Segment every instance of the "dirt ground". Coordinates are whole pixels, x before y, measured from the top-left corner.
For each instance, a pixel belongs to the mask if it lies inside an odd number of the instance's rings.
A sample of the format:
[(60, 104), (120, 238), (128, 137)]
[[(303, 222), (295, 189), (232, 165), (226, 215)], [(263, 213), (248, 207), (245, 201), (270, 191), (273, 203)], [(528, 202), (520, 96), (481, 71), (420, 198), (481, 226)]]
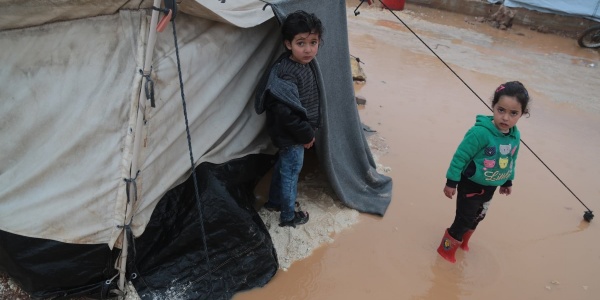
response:
[[(504, 32), (470, 17), (407, 5), (405, 10), (394, 12), (432, 51), (390, 12), (363, 5), (358, 16), (353, 15), (354, 5), (347, 8), (351, 54), (360, 58), (367, 77), (366, 84), (356, 85), (356, 93), (368, 99), (366, 105), (358, 107), (362, 121), (375, 130), (387, 153), (378, 158), (394, 181), (393, 200), (384, 218), (361, 214), (358, 223), (334, 236), (334, 241), (320, 247), (308, 258), (295, 262), (285, 271), (280, 271), (265, 287), (237, 294), (234, 300), (271, 299), (439, 299), (597, 299), (600, 292), (600, 243), (597, 219), (589, 223), (583, 221), (584, 204), (592, 210), (600, 208), (600, 157), (597, 152), (600, 147), (600, 51), (579, 48), (574, 39), (541, 33), (516, 26)], [(444, 230), (453, 220), (455, 203), (442, 195), (445, 173), (454, 150), (478, 114), (490, 114), (482, 101), (489, 104), (492, 93), (499, 84), (511, 80), (523, 81), (532, 96), (531, 116), (518, 122), (524, 147), (520, 153), (512, 196), (495, 195), (487, 216), (472, 237), (470, 252), (457, 252), (457, 264), (451, 264), (440, 258), (436, 251)]]

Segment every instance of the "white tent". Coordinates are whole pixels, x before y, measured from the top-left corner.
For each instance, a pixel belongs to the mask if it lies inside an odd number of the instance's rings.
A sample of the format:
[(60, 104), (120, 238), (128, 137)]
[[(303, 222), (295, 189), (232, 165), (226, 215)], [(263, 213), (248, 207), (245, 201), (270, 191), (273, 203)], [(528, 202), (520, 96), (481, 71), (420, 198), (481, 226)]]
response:
[[(164, 285), (158, 270), (175, 272), (174, 277), (202, 278), (197, 288), (190, 288), (190, 294), (206, 291), (227, 297), (236, 291), (265, 284), (277, 271), (275, 254), (264, 226), (245, 198), (253, 180), (271, 166), (267, 159), (276, 152), (264, 130), (264, 115), (257, 115), (253, 108), (253, 91), (261, 75), (281, 50), (277, 20), (299, 8), (316, 13), (323, 19), (326, 30), (325, 45), (318, 55), (326, 98), (323, 109), (324, 127), (318, 139), (318, 157), (341, 201), (359, 211), (383, 215), (391, 198), (391, 179), (378, 174), (364, 137), (354, 103), (348, 54), (344, 1), (281, 1), (275, 1), (269, 5), (257, 0), (219, 1), (179, 1), (174, 19), (163, 32), (156, 32), (157, 23), (164, 14), (153, 8), (163, 6), (161, 1), (20, 1), (0, 0), (0, 83), (0, 270), (8, 273), (30, 293), (40, 296), (107, 293), (116, 286), (122, 289), (124, 280), (144, 277), (148, 291)], [(230, 185), (231, 175), (221, 179), (223, 186), (235, 186), (242, 194), (227, 189), (227, 197), (210, 188), (209, 173), (226, 165), (248, 176)], [(191, 193), (186, 199), (193, 205), (183, 211), (184, 182), (190, 183), (191, 166), (186, 121), (196, 169), (206, 165), (210, 172), (198, 169), (202, 201)], [(193, 264), (206, 264), (204, 269), (187, 272), (171, 269), (175, 257), (195, 256)], [(229, 267), (242, 269), (248, 282), (216, 280), (213, 275)], [(195, 250), (180, 244), (183, 227), (192, 226), (198, 235)], [(234, 238), (229, 243), (205, 238), (219, 236), (220, 228), (230, 228), (224, 236)], [(219, 249), (217, 245), (236, 245), (247, 250)], [(217, 202), (231, 197), (233, 207)], [(194, 215), (185, 225), (179, 221)], [(179, 232), (172, 232), (176, 222)], [(176, 205), (167, 201), (177, 198)]]

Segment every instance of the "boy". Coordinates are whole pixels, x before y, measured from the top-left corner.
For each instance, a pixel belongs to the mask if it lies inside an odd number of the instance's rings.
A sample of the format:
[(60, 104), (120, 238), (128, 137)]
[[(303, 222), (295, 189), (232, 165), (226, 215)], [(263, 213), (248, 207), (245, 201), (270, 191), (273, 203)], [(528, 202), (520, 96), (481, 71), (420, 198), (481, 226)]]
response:
[(315, 133), (320, 123), (320, 96), (313, 60), (317, 54), (323, 33), (323, 27), (320, 20), (315, 15), (301, 11), (297, 11), (287, 16), (281, 28), (284, 45), (287, 51), (278, 58), (269, 71), (266, 83), (259, 85), (256, 96), (255, 109), (260, 114), (266, 111), (267, 115), (266, 123), (268, 132), (274, 145), (279, 148), (279, 156), (274, 168), (269, 194), (269, 199), (265, 205), (268, 210), (280, 211), (280, 226), (294, 226), (307, 223), (310, 214), (300, 210), (296, 211), (297, 182), (303, 164), (304, 150), (313, 147), (315, 140)]

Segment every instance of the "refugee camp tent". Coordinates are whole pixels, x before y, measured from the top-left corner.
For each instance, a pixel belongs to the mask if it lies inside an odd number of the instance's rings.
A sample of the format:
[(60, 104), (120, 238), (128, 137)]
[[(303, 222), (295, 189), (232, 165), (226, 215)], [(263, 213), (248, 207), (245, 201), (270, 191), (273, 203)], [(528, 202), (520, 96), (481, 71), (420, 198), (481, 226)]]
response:
[(156, 32), (157, 25), (166, 12), (151, 7), (165, 7), (163, 1), (92, 0), (76, 1), (0, 0), (0, 207), (0, 271), (9, 274), (27, 293), (43, 298), (83, 295), (106, 298), (118, 294), (130, 280), (142, 298), (168, 299), (174, 290), (180, 299), (227, 299), (238, 291), (265, 285), (278, 270), (277, 256), (267, 230), (253, 207), (253, 189), (260, 178), (271, 168), (276, 152), (264, 129), (264, 116), (254, 113), (254, 88), (269, 65), (282, 51), (278, 26), (288, 13), (301, 9), (318, 14), (325, 26), (324, 42), (317, 58), (323, 97), (322, 126), (317, 137), (316, 150), (320, 165), (341, 202), (359, 211), (383, 216), (391, 199), (392, 179), (378, 173), (362, 129), (354, 100), (350, 66), (344, 1), (256, 1), (182, 0), (171, 11), (173, 18), (162, 32)]

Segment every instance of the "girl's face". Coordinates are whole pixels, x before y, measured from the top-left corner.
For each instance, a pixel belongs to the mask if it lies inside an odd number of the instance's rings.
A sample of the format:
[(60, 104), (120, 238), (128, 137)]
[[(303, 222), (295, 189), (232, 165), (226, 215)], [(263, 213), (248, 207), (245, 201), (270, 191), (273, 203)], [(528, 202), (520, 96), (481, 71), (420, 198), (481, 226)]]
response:
[(500, 131), (504, 133), (508, 133), (511, 128), (516, 125), (517, 122), (523, 114), (522, 110), (522, 106), (519, 102), (516, 97), (512, 96), (507, 96), (505, 95), (500, 97), (498, 101), (493, 108), (493, 122), (496, 128)]
[(308, 33), (302, 33), (296, 34), (292, 41), (286, 41), (284, 42), (287, 49), (291, 51), (291, 58), (292, 60), (301, 64), (306, 64), (310, 62), (317, 54), (319, 46), (319, 34)]

